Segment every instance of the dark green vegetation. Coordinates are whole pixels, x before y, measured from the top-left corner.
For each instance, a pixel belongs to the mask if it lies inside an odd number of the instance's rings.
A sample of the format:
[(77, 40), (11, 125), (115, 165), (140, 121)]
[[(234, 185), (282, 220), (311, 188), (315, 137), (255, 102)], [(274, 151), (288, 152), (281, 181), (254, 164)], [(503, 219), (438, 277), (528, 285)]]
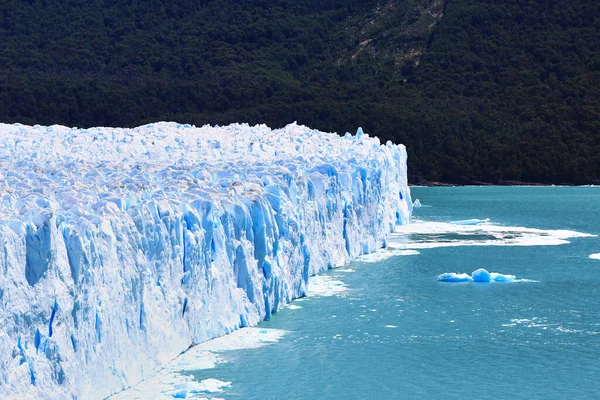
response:
[(455, 182), (516, 180), (555, 183), (598, 183), (600, 179), (600, 1), (592, 0), (306, 0), (3, 0), (0, 4), (0, 121), (44, 124), (133, 126), (161, 119), (198, 124), (243, 121), (276, 127), (295, 121), (322, 130), (345, 132), (361, 126), (370, 134), (408, 145), (411, 182), (425, 180)]

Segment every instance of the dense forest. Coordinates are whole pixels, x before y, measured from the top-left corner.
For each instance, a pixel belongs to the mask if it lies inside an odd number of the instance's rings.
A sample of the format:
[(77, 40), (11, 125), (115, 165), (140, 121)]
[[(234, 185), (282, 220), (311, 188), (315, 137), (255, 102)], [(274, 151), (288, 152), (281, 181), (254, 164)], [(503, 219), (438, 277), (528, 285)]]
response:
[(322, 130), (344, 133), (362, 126), (367, 133), (408, 146), (410, 182), (437, 181), (458, 183), (519, 181), (580, 184), (600, 183), (600, 2), (596, 0), (86, 0), (3, 0), (0, 4), (0, 121), (33, 124), (62, 124), (72, 126), (134, 126), (160, 120), (174, 120), (198, 125), (236, 122), (265, 123), (276, 128), (294, 121)]

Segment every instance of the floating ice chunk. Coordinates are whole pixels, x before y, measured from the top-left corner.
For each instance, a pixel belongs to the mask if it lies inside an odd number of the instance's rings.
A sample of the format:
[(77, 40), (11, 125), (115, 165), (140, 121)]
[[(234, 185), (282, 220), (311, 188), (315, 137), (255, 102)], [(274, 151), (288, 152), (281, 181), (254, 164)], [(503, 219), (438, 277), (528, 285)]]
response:
[(437, 279), (438, 281), (447, 282), (471, 282), (474, 280), (471, 276), (466, 273), (442, 273), (444, 274), (439, 275)]
[(514, 281), (516, 277), (513, 275), (503, 274), (492, 272), (491, 273), (486, 270), (482, 268), (473, 272), (472, 275), (474, 282), (510, 282)]
[(388, 240), (386, 250), (426, 249), (430, 248), (464, 246), (528, 246), (559, 245), (568, 244), (570, 238), (596, 237), (596, 235), (573, 231), (563, 230), (544, 230), (524, 227), (504, 226), (485, 223), (473, 225), (458, 225), (454, 223), (413, 220), (409, 225), (397, 226), (395, 232)]
[(588, 257), (592, 259), (600, 260), (600, 253), (594, 253), (596, 254), (592, 254)]
[(192, 351), (189, 355), (178, 357), (173, 364), (176, 368), (182, 371), (195, 371), (215, 368), (217, 364), (223, 362), (223, 360), (219, 355), (212, 352), (206, 351)]
[[(485, 269), (481, 268), (474, 271), (469, 275), (466, 273), (445, 273), (438, 276), (438, 281), (449, 282), (517, 282), (516, 277), (513, 275), (502, 274), (493, 272), (489, 272)], [(529, 280), (519, 280), (519, 282), (524, 282)]]
[(393, 325), (387, 325), (384, 327), (389, 328), (397, 328), (397, 326)]
[(291, 304), (287, 306), (291, 310), (295, 310), (303, 308), (301, 307), (303, 306), (293, 305), (295, 304)]
[(416, 255), (421, 254), (415, 250), (401, 250), (389, 248), (385, 248), (369, 254), (363, 255), (357, 258), (356, 261), (367, 263), (377, 263), (396, 256), (403, 256)]
[(413, 203), (413, 208), (417, 208), (422, 207), (422, 205), (419, 199), (416, 199)]
[(491, 274), (486, 270), (482, 268), (479, 269), (475, 271), (471, 274), (472, 277), (474, 282), (490, 282), (492, 279)]
[[(514, 282), (516, 278), (515, 275), (501, 274), (492, 272), (491, 274), (490, 272), (491, 278), (494, 282)], [(527, 281), (525, 280), (520, 280), (523, 281)]]
[(194, 398), (197, 398), (196, 394), (203, 393), (221, 393), (223, 388), (228, 388), (231, 386), (231, 382), (225, 382), (212, 378), (205, 379), (198, 383), (194, 382), (187, 382), (175, 385), (173, 390), (167, 392), (165, 393), (173, 398), (180, 399), (188, 398), (188, 394)]
[(199, 392), (210, 393), (217, 393), (221, 392), (223, 388), (228, 388), (231, 386), (231, 382), (227, 382), (212, 378), (202, 380), (195, 390)]
[(487, 223), (491, 222), (490, 221), (489, 217), (485, 219), (471, 219), (454, 221), (450, 221), (450, 224), (457, 225), (478, 225)]
[(336, 280), (330, 276), (326, 275), (318, 275), (310, 278), (308, 287), (308, 291), (309, 295), (324, 296), (324, 297), (338, 295), (348, 290), (343, 281)]

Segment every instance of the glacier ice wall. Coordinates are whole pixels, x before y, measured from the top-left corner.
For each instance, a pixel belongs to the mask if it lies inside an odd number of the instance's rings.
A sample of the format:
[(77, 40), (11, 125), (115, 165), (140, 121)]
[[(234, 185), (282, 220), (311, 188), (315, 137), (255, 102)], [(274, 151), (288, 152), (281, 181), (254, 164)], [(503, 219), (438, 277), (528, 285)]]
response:
[(406, 152), (403, 145), (383, 144), (361, 132), (343, 137), (292, 124), (276, 131), (264, 126), (196, 127), (171, 123), (156, 123), (132, 129), (47, 127), (0, 124), (0, 398), (102, 398), (144, 380), (190, 346), (264, 320), (290, 300), (306, 293), (309, 276), (380, 248), (396, 224), (407, 224), (412, 208), (406, 177)]

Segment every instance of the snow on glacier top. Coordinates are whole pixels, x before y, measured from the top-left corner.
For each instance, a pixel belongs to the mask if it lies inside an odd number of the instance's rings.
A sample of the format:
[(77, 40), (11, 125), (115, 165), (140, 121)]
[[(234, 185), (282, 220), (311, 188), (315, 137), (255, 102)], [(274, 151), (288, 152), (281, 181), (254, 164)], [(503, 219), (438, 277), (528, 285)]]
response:
[(15, 220), (23, 222), (33, 221), (39, 228), (48, 212), (59, 212), (66, 221), (78, 223), (78, 228), (84, 230), (88, 222), (98, 224), (102, 222), (102, 216), (120, 212), (139, 202), (157, 202), (160, 207), (168, 208), (165, 199), (171, 206), (183, 204), (201, 198), (225, 199), (236, 195), (251, 196), (277, 177), (284, 179), (291, 174), (297, 175), (314, 167), (330, 164), (338, 170), (346, 170), (348, 161), (355, 164), (369, 163), (373, 152), (382, 148), (378, 138), (370, 138), (365, 134), (359, 138), (348, 134), (343, 138), (333, 133), (324, 133), (293, 123), (281, 129), (272, 130), (265, 125), (251, 127), (246, 124), (235, 124), (224, 127), (197, 127), (169, 122), (160, 122), (131, 129), (117, 128), (102, 128), (78, 129), (55, 125), (50, 127), (0, 124), (0, 220), (5, 224)]

